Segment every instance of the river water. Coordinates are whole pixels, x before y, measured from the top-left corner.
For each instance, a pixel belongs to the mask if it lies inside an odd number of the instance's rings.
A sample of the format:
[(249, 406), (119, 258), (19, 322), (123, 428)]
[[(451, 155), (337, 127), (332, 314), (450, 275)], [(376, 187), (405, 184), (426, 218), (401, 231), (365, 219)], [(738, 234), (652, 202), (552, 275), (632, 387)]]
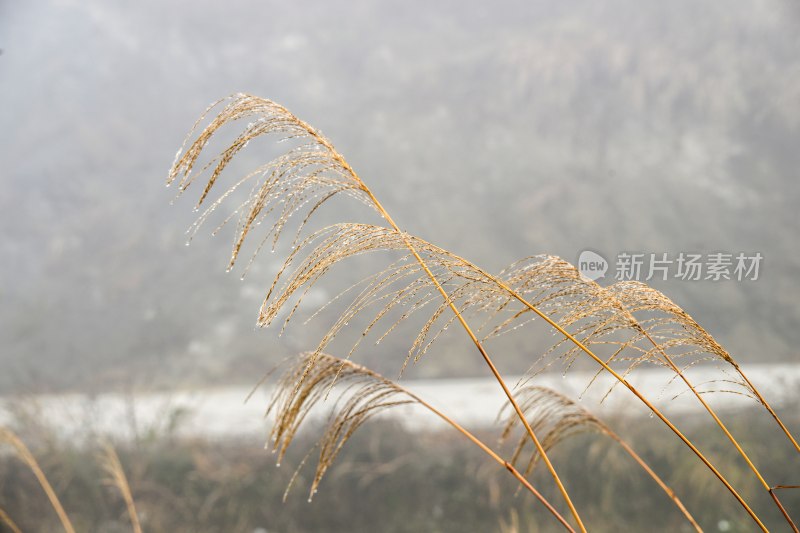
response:
[[(75, 394), (16, 397), (0, 397), (0, 426), (32, 420), (49, 428), (64, 439), (79, 440), (104, 435), (122, 440), (147, 433), (161, 434), (171, 431), (181, 435), (207, 438), (248, 437), (265, 437), (271, 423), (263, 414), (273, 390), (268, 385), (259, 388), (246, 403), (249, 387), (231, 387), (138, 394), (111, 393), (95, 395)], [(506, 399), (494, 379), (438, 379), (434, 380), (404, 380), (400, 383), (466, 427), (480, 427), (492, 424)], [(599, 416), (643, 417), (651, 412), (623, 386), (616, 386), (604, 402), (599, 402), (615, 381), (611, 376), (602, 375), (586, 390), (594, 373), (571, 372), (565, 376), (557, 372), (539, 375), (532, 383), (552, 388), (575, 398), (581, 396), (581, 405)], [(697, 412), (702, 408), (692, 394), (679, 394), (687, 388), (677, 381), (669, 382), (674, 375), (665, 369), (639, 369), (630, 376), (630, 381), (662, 410), (671, 416)], [(759, 364), (742, 366), (745, 373), (775, 408), (797, 406), (800, 388), (800, 364)], [(418, 431), (440, 428), (442, 422), (430, 413), (417, 407), (403, 406), (381, 415), (398, 418), (409, 430)], [(721, 412), (757, 406), (753, 400), (741, 395), (726, 393), (704, 395), (708, 402)], [(718, 367), (695, 367), (686, 373), (694, 384), (732, 376), (720, 373)], [(323, 407), (312, 412), (315, 417), (322, 417), (330, 410)], [(325, 405), (330, 406), (337, 395), (333, 393)], [(715, 388), (730, 388), (727, 383), (717, 383)], [(509, 377), (508, 384), (514, 385), (519, 378)]]

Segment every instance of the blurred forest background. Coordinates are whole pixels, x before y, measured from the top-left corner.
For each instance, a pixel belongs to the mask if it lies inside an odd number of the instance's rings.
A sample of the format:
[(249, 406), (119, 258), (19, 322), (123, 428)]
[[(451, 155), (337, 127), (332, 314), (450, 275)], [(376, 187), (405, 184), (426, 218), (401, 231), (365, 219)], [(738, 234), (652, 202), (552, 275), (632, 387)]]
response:
[[(491, 4), (380, 2), (192, 2), (69, 0), (0, 2), (0, 151), (2, 190), (0, 212), (0, 392), (157, 386), (252, 380), (253, 371), (316, 342), (328, 321), (291, 329), (284, 338), (253, 328), (255, 314), (280, 256), (263, 255), (245, 282), (224, 272), (230, 240), (202, 238), (186, 249), (184, 232), (193, 218), (190, 200), (168, 207), (174, 191), (164, 189), (165, 173), (187, 129), (211, 100), (240, 91), (275, 99), (326, 134), (376, 192), (404, 228), (493, 270), (524, 256), (550, 252), (573, 262), (586, 247), (612, 258), (619, 252), (761, 252), (765, 259), (757, 282), (655, 282), (744, 362), (798, 361), (800, 298), (797, 207), (800, 200), (800, 6), (791, 0), (641, 2), (636, 0), (550, 2), (525, 0)], [(480, 359), (456, 355), (461, 345), (442, 343), (440, 353), (411, 372), (428, 377), (480, 374)], [(542, 346), (529, 338), (503, 357), (510, 370), (523, 371)], [(392, 375), (400, 364), (385, 351), (405, 348), (402, 339), (361, 360)], [(360, 218), (346, 203), (332, 221)], [(265, 161), (251, 150), (248, 163)]]

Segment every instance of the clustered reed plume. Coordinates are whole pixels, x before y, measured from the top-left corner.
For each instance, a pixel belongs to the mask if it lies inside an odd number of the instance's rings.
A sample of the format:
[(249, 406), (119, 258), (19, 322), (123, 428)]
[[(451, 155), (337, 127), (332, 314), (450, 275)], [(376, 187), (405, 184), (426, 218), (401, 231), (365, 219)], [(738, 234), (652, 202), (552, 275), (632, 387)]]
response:
[[(668, 367), (700, 401), (774, 499), (789, 524), (795, 527), (774, 493), (736, 440), (702, 396), (713, 390), (692, 384), (684, 373), (687, 367), (710, 360), (732, 366), (734, 376), (720, 379), (725, 389), (756, 398), (766, 409), (798, 451), (800, 447), (783, 422), (727, 352), (687, 314), (665, 296), (641, 283), (625, 282), (605, 288), (582, 277), (572, 265), (556, 257), (539, 256), (519, 261), (494, 276), (467, 260), (402, 231), (361, 178), (323, 135), (279, 104), (241, 93), (214, 103), (197, 122), (176, 156), (167, 181), (178, 184), (181, 193), (196, 180), (205, 181), (197, 206), (208, 205), (190, 230), (194, 235), (213, 212), (241, 186), (251, 191), (222, 223), (237, 222), (229, 265), (232, 269), (248, 234), (265, 219), (270, 229), (257, 242), (253, 256), (271, 239), (273, 249), (293, 215), (301, 218), (289, 253), (261, 307), (258, 324), (266, 326), (276, 319), (282, 309), (289, 308), (283, 327), (291, 320), (304, 296), (333, 266), (346, 259), (370, 252), (382, 252), (388, 259), (383, 269), (335, 297), (335, 301), (351, 293), (350, 304), (307, 358), (303, 370), (295, 375), (291, 393), (296, 394), (313, 373), (324, 348), (357, 316), (367, 315), (367, 326), (347, 357), (374, 328), (383, 327), (379, 341), (415, 313), (425, 317), (424, 325), (414, 337), (402, 366), (421, 357), (447, 326), (457, 321), (468, 335), (509, 400), (509, 405), (553, 478), (580, 530), (586, 530), (536, 431), (495, 366), (484, 344), (497, 336), (514, 331), (538, 317), (564, 337), (531, 368), (530, 377), (558, 360), (567, 371), (578, 356), (585, 355), (632, 393), (692, 451), (736, 499), (761, 530), (767, 531), (761, 520), (712, 462), (647, 398), (626, 379), (644, 363)], [(211, 201), (209, 197), (229, 163), (251, 140), (270, 133), (295, 143), (283, 155), (245, 175)], [(384, 221), (385, 226), (351, 223), (334, 224), (301, 240), (302, 229), (325, 202), (342, 193), (370, 206)], [(226, 148), (203, 165), (199, 161), (209, 142), (221, 128), (248, 121)], [(390, 310), (402, 309), (399, 320)]]
[[(571, 436), (587, 432), (593, 432), (603, 434), (618, 443), (623, 449), (660, 487), (697, 531), (703, 531), (676, 494), (666, 483), (625, 440), (597, 417), (565, 395), (545, 387), (526, 385), (515, 391), (515, 395), (531, 425), (540, 437), (544, 450), (549, 450)], [(501, 443), (511, 439), (515, 431), (519, 426), (519, 420), (515, 413), (509, 411), (506, 405), (498, 416), (501, 421), (503, 430), (500, 439)], [(529, 442), (527, 434), (523, 433), (517, 437), (513, 453), (509, 461), (516, 466), (520, 461)], [(532, 472), (540, 456), (535, 448), (530, 454), (523, 473), (526, 477)]]
[(512, 464), (504, 460), (486, 444), (452, 419), (417, 395), (396, 383), (361, 365), (323, 353), (308, 353), (299, 355), (279, 380), (266, 414), (274, 413), (275, 420), (270, 436), (273, 451), (277, 454), (279, 465), (300, 427), (320, 401), (326, 399), (336, 384), (337, 400), (320, 439), (299, 465), (286, 489), (285, 498), (299, 472), (314, 449), (318, 449), (318, 460), (310, 489), (309, 502), (317, 491), (320, 481), (344, 445), (360, 426), (368, 420), (386, 410), (403, 405), (417, 405), (431, 412), (467, 438), (514, 476), (526, 490), (532, 493), (567, 530), (573, 531), (572, 527), (544, 497), (516, 469)]

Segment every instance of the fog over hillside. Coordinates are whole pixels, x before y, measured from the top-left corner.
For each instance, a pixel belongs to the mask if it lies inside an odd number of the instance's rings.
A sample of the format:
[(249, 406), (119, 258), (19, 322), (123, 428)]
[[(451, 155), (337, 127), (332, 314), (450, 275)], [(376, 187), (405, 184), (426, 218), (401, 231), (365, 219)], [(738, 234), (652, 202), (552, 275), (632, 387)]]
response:
[[(324, 132), (348, 159), (403, 228), (494, 271), (522, 257), (549, 252), (575, 263), (581, 250), (592, 249), (612, 260), (619, 252), (760, 252), (764, 258), (758, 281), (654, 281), (743, 362), (800, 361), (800, 255), (796, 249), (800, 219), (800, 9), (793, 0), (688, 1), (517, 1), (494, 5), (476, 2), (217, 2), (62, 0), (19, 2), (0, 0), (0, 229), (0, 392), (49, 388), (103, 388), (111, 384), (167, 386), (193, 382), (250, 381), (282, 357), (314, 346), (335, 315), (335, 306), (305, 328), (298, 320), (278, 339), (277, 329), (254, 330), (257, 310), (283, 254), (262, 253), (244, 282), (226, 270), (231, 232), (210, 238), (206, 227), (187, 249), (184, 245), (197, 189), (170, 205), (176, 191), (164, 187), (167, 170), (187, 130), (211, 101), (239, 91), (274, 99)], [(423, 377), (484, 375), (480, 359), (455, 331), (452, 344), (440, 343), (410, 374)], [(499, 360), (511, 371), (520, 373), (554, 340), (531, 331), (505, 343)], [(357, 352), (354, 357), (394, 376), (409, 344), (406, 334)], [(339, 201), (319, 221), (376, 221), (367, 211)], [(267, 143), (253, 147), (234, 164), (242, 173), (276, 153)], [(365, 258), (340, 275), (344, 284), (376, 270)], [(319, 304), (336, 294), (341, 287), (324, 283), (311, 296)]]

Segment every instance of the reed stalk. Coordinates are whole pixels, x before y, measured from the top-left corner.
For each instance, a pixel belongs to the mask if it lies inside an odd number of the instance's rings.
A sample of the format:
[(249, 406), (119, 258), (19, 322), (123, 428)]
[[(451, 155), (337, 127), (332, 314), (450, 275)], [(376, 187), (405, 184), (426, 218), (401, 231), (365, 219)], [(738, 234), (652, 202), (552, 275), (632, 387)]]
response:
[(120, 460), (114, 448), (110, 443), (106, 443), (104, 449), (102, 465), (108, 477), (105, 482), (111, 486), (117, 488), (125, 501), (127, 513), (134, 533), (142, 533), (142, 529), (128, 480), (123, 468)]
[(0, 443), (5, 443), (10, 445), (15, 451), (17, 456), (32, 472), (46, 494), (64, 529), (68, 533), (75, 533), (75, 530), (59, 499), (34, 456), (18, 436), (8, 429), (0, 427)]
[[(372, 207), (387, 223), (390, 228), (353, 224), (331, 226), (307, 239), (290, 254), (277, 276), (262, 306), (258, 324), (268, 325), (291, 296), (305, 285), (305, 291), (335, 263), (342, 259), (374, 249), (408, 250), (428, 284), (444, 301), (423, 328), (409, 353), (417, 349), (417, 359), (436, 338), (424, 344), (433, 322), (449, 309), (479, 351), (546, 465), (581, 530), (585, 528), (542, 443), (528, 422), (483, 344), (465, 318), (463, 311), (471, 306), (488, 311), (493, 316), (507, 308), (508, 302), (514, 301), (543, 320), (629, 390), (687, 446), (729, 491), (763, 532), (767, 529), (754, 511), (705, 455), (648, 399), (605, 361), (545, 312), (500, 278), (489, 274), (463, 258), (404, 233), (371, 191), (331, 143), (315, 129), (272, 101), (241, 94), (235, 96), (187, 148), (192, 132), (177, 155), (169, 176), (168, 184), (180, 177), (181, 193), (200, 174), (210, 168), (211, 174), (202, 192), (198, 205), (202, 203), (226, 166), (253, 138), (270, 133), (281, 133), (286, 138), (303, 139), (307, 142), (247, 176), (212, 204), (195, 224), (195, 231), (213, 209), (241, 184), (261, 172), (264, 181), (254, 186), (252, 196), (239, 208), (248, 210), (241, 213), (229, 269), (233, 265), (249, 230), (267, 215), (275, 211), (279, 218), (268, 234), (276, 242), (289, 217), (308, 202), (315, 201), (300, 225), (298, 236), (311, 215), (326, 201), (342, 191)], [(418, 278), (404, 289), (391, 293), (382, 293), (388, 285), (418, 271), (406, 268), (391, 267), (376, 278), (321, 341), (316, 353), (320, 353), (347, 321), (372, 303), (388, 298), (389, 302), (370, 324), (362, 336), (391, 308), (411, 298), (412, 312), (431, 302), (426, 297), (413, 301), (423, 282)], [(192, 168), (212, 136), (222, 125), (247, 117), (258, 117), (224, 151), (197, 173)], [(325, 239), (295, 272), (282, 291), (272, 299), (278, 280), (298, 254), (317, 238)], [(766, 482), (713, 410), (706, 407), (766, 487)], [(769, 405), (756, 390), (756, 395), (799, 451), (797, 443)], [(700, 398), (699, 393), (665, 353), (665, 361)], [(456, 289), (448, 293), (444, 286), (453, 280), (459, 280)], [(501, 293), (507, 301), (494, 306)], [(299, 304), (298, 300), (285, 323), (289, 320)], [(444, 272), (441, 281), (433, 271)], [(315, 363), (312, 357), (306, 372)]]
[[(428, 276), (475, 346), (516, 412), (543, 459), (548, 470), (559, 490), (579, 528), (582, 532), (586, 533), (586, 529), (577, 510), (559, 476), (536, 435), (528, 423), (523, 413), (510, 390), (487, 351), (475, 334), (429, 267), (408, 238), (406, 233), (401, 230), (373, 193), (344, 158), (325, 137), (321, 136), (314, 128), (300, 119), (297, 119), (300, 127), (305, 129), (316, 141), (329, 150), (333, 157), (353, 178), (372, 201), (380, 214), (394, 230), (402, 235), (408, 249)], [(282, 108), (288, 116), (292, 114), (286, 109)]]

